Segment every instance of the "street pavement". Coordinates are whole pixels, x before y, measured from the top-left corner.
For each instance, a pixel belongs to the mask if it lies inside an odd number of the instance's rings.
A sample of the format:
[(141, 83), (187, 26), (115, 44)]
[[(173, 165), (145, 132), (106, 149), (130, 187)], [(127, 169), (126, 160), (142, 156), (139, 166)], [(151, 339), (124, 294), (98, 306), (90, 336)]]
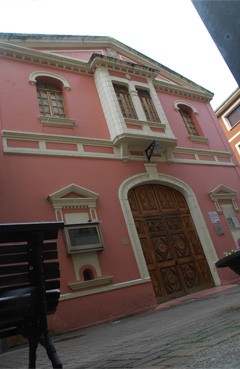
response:
[[(153, 369), (240, 369), (240, 354), (239, 350), (240, 336), (240, 285), (232, 285), (230, 286), (218, 287), (198, 293), (160, 305), (153, 311), (119, 320), (106, 324), (83, 329), (73, 332), (54, 337), (54, 344), (65, 369), (126, 369), (130, 368)], [(28, 365), (28, 347), (24, 346), (7, 352), (0, 355), (0, 369), (26, 369)], [(40, 346), (37, 352), (37, 369), (44, 369), (51, 368), (51, 364), (48, 359), (44, 349)]]

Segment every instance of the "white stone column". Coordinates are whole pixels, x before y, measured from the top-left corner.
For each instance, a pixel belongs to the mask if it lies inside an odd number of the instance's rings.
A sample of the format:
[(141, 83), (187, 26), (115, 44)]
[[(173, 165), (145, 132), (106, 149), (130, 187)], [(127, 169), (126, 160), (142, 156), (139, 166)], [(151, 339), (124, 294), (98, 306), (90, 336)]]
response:
[(139, 120), (146, 121), (146, 117), (143, 109), (139, 98), (138, 95), (137, 91), (135, 87), (135, 83), (134, 82), (130, 82), (129, 85), (129, 93), (130, 95), (134, 106)]
[(112, 83), (107, 68), (103, 67), (98, 67), (94, 73), (94, 78), (96, 86), (102, 106), (110, 134), (111, 139), (114, 140), (117, 136), (122, 134), (125, 126), (125, 122), (120, 109)]
[(150, 88), (150, 95), (152, 100), (160, 119), (161, 123), (165, 124), (165, 134), (170, 138), (175, 138), (175, 137), (170, 127), (169, 123), (165, 114), (162, 107), (161, 102), (160, 102), (152, 81), (152, 80), (148, 79), (148, 84)]
[[(135, 82), (130, 82), (129, 87), (129, 92), (134, 106), (139, 120), (142, 121), (146, 122), (147, 120), (140, 100), (136, 89), (135, 86)], [(147, 126), (149, 125), (145, 125), (144, 124), (143, 129), (146, 134), (150, 134), (151, 132), (150, 128)]]

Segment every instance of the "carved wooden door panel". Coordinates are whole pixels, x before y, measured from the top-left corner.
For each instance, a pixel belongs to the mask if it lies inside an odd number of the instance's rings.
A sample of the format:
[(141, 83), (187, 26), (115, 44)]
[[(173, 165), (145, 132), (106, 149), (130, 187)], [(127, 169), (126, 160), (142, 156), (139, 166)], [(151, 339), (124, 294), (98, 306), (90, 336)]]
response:
[(129, 201), (135, 222), (136, 227), (149, 273), (158, 302), (162, 302), (174, 298), (206, 288), (213, 286), (213, 280), (202, 247), (186, 202), (184, 197), (180, 192), (162, 185), (147, 185), (140, 186), (129, 191)]

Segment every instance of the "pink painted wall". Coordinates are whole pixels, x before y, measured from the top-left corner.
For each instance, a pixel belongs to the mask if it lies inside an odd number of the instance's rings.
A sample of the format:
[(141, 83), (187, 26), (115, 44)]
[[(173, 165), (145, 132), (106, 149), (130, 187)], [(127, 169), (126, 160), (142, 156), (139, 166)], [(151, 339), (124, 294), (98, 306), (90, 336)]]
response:
[[(231, 151), (230, 145), (229, 145), (221, 131), (218, 127), (218, 121), (209, 103), (205, 103), (200, 101), (188, 98), (161, 92), (158, 92), (158, 95), (168, 120), (172, 122), (171, 127), (174, 133), (178, 140), (178, 147), (190, 147), (202, 149), (211, 149), (223, 151)], [(204, 137), (208, 138), (208, 143), (193, 142), (189, 140), (188, 135), (181, 116), (178, 111), (174, 109), (174, 101), (180, 100), (190, 104), (192, 106), (197, 110), (198, 114), (195, 115), (196, 120), (198, 121), (201, 127)]]
[[(119, 202), (118, 193), (120, 184), (128, 178), (144, 171), (143, 164), (136, 162), (124, 163), (120, 161), (65, 158), (35, 156), (33, 161), (32, 156), (12, 156), (5, 156), (4, 167), (4, 180), (2, 184), (2, 211), (0, 215), (0, 222), (14, 222), (51, 221), (55, 220), (55, 215), (52, 207), (46, 198), (50, 194), (72, 183), (79, 184), (83, 187), (100, 194), (97, 207), (98, 217), (102, 221), (101, 226), (106, 250), (99, 255), (103, 276), (114, 275), (114, 283), (121, 282), (129, 279), (140, 278), (131, 246), (126, 247), (122, 245), (121, 241), (123, 237), (129, 238), (125, 222)], [(234, 243), (223, 214), (219, 216), (225, 231), (225, 236), (217, 236), (207, 212), (216, 210), (213, 203), (207, 194), (219, 184), (219, 177), (225, 185), (237, 190), (238, 176), (232, 168), (220, 167), (214, 167), (214, 174), (211, 166), (184, 165), (180, 164), (176, 165), (162, 163), (157, 165), (159, 171), (177, 178), (188, 184), (194, 192), (203, 215), (217, 252), (220, 259), (225, 250), (234, 248)], [(66, 257), (65, 249), (62, 238), (60, 236), (59, 246), (63, 280), (62, 288), (64, 293), (68, 291), (67, 284), (75, 281), (71, 259)], [(229, 275), (228, 270), (222, 273), (223, 281), (226, 272), (226, 282)], [(199, 178), (208, 178), (200, 182)]]
[[(109, 133), (94, 82), (93, 77), (85, 74), (76, 74), (62, 70), (61, 71), (48, 67), (28, 64), (23, 62), (16, 62), (11, 60), (1, 59), (1, 66), (3, 73), (0, 73), (1, 90), (5, 92), (1, 94), (1, 119), (2, 129), (24, 131), (38, 133), (56, 134), (85, 137), (89, 137), (109, 139)], [(50, 127), (41, 124), (38, 118), (39, 110), (37, 98), (36, 87), (31, 85), (28, 81), (31, 73), (36, 71), (51, 72), (60, 75), (68, 81), (71, 87), (70, 91), (63, 90), (64, 100), (66, 107), (68, 118), (76, 120), (77, 127), (71, 128)]]
[[(58, 307), (57, 311), (49, 320), (49, 328), (58, 332), (74, 330), (78, 327), (86, 327), (91, 325), (104, 323), (131, 315), (145, 312), (155, 308), (156, 307), (156, 303), (152, 287), (150, 283), (146, 283), (139, 286), (130, 287), (99, 294), (87, 296), (61, 302)], [(70, 310), (72, 314), (68, 314)], [(145, 303), (147, 299), (148, 304)]]

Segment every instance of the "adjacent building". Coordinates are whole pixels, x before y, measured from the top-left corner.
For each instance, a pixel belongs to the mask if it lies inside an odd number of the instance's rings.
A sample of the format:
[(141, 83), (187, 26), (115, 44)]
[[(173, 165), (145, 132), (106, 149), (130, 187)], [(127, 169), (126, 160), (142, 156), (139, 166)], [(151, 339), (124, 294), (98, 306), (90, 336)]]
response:
[(1, 203), (0, 222), (64, 221), (65, 227), (58, 240), (61, 275), (61, 300), (57, 312), (51, 319), (51, 328), (61, 332), (134, 314), (156, 307), (159, 303), (214, 286), (234, 282), (238, 277), (229, 270), (216, 270), (215, 263), (227, 251), (238, 247), (240, 236), (239, 213), (239, 180), (238, 165), (210, 104), (213, 94), (209, 91), (139, 52), (109, 37), (13, 34), (0, 35), (0, 92), (1, 156), (0, 199)]
[(234, 153), (239, 164), (240, 162), (240, 92), (239, 87), (219, 106), (215, 112), (219, 120), (220, 124), (227, 139)]

